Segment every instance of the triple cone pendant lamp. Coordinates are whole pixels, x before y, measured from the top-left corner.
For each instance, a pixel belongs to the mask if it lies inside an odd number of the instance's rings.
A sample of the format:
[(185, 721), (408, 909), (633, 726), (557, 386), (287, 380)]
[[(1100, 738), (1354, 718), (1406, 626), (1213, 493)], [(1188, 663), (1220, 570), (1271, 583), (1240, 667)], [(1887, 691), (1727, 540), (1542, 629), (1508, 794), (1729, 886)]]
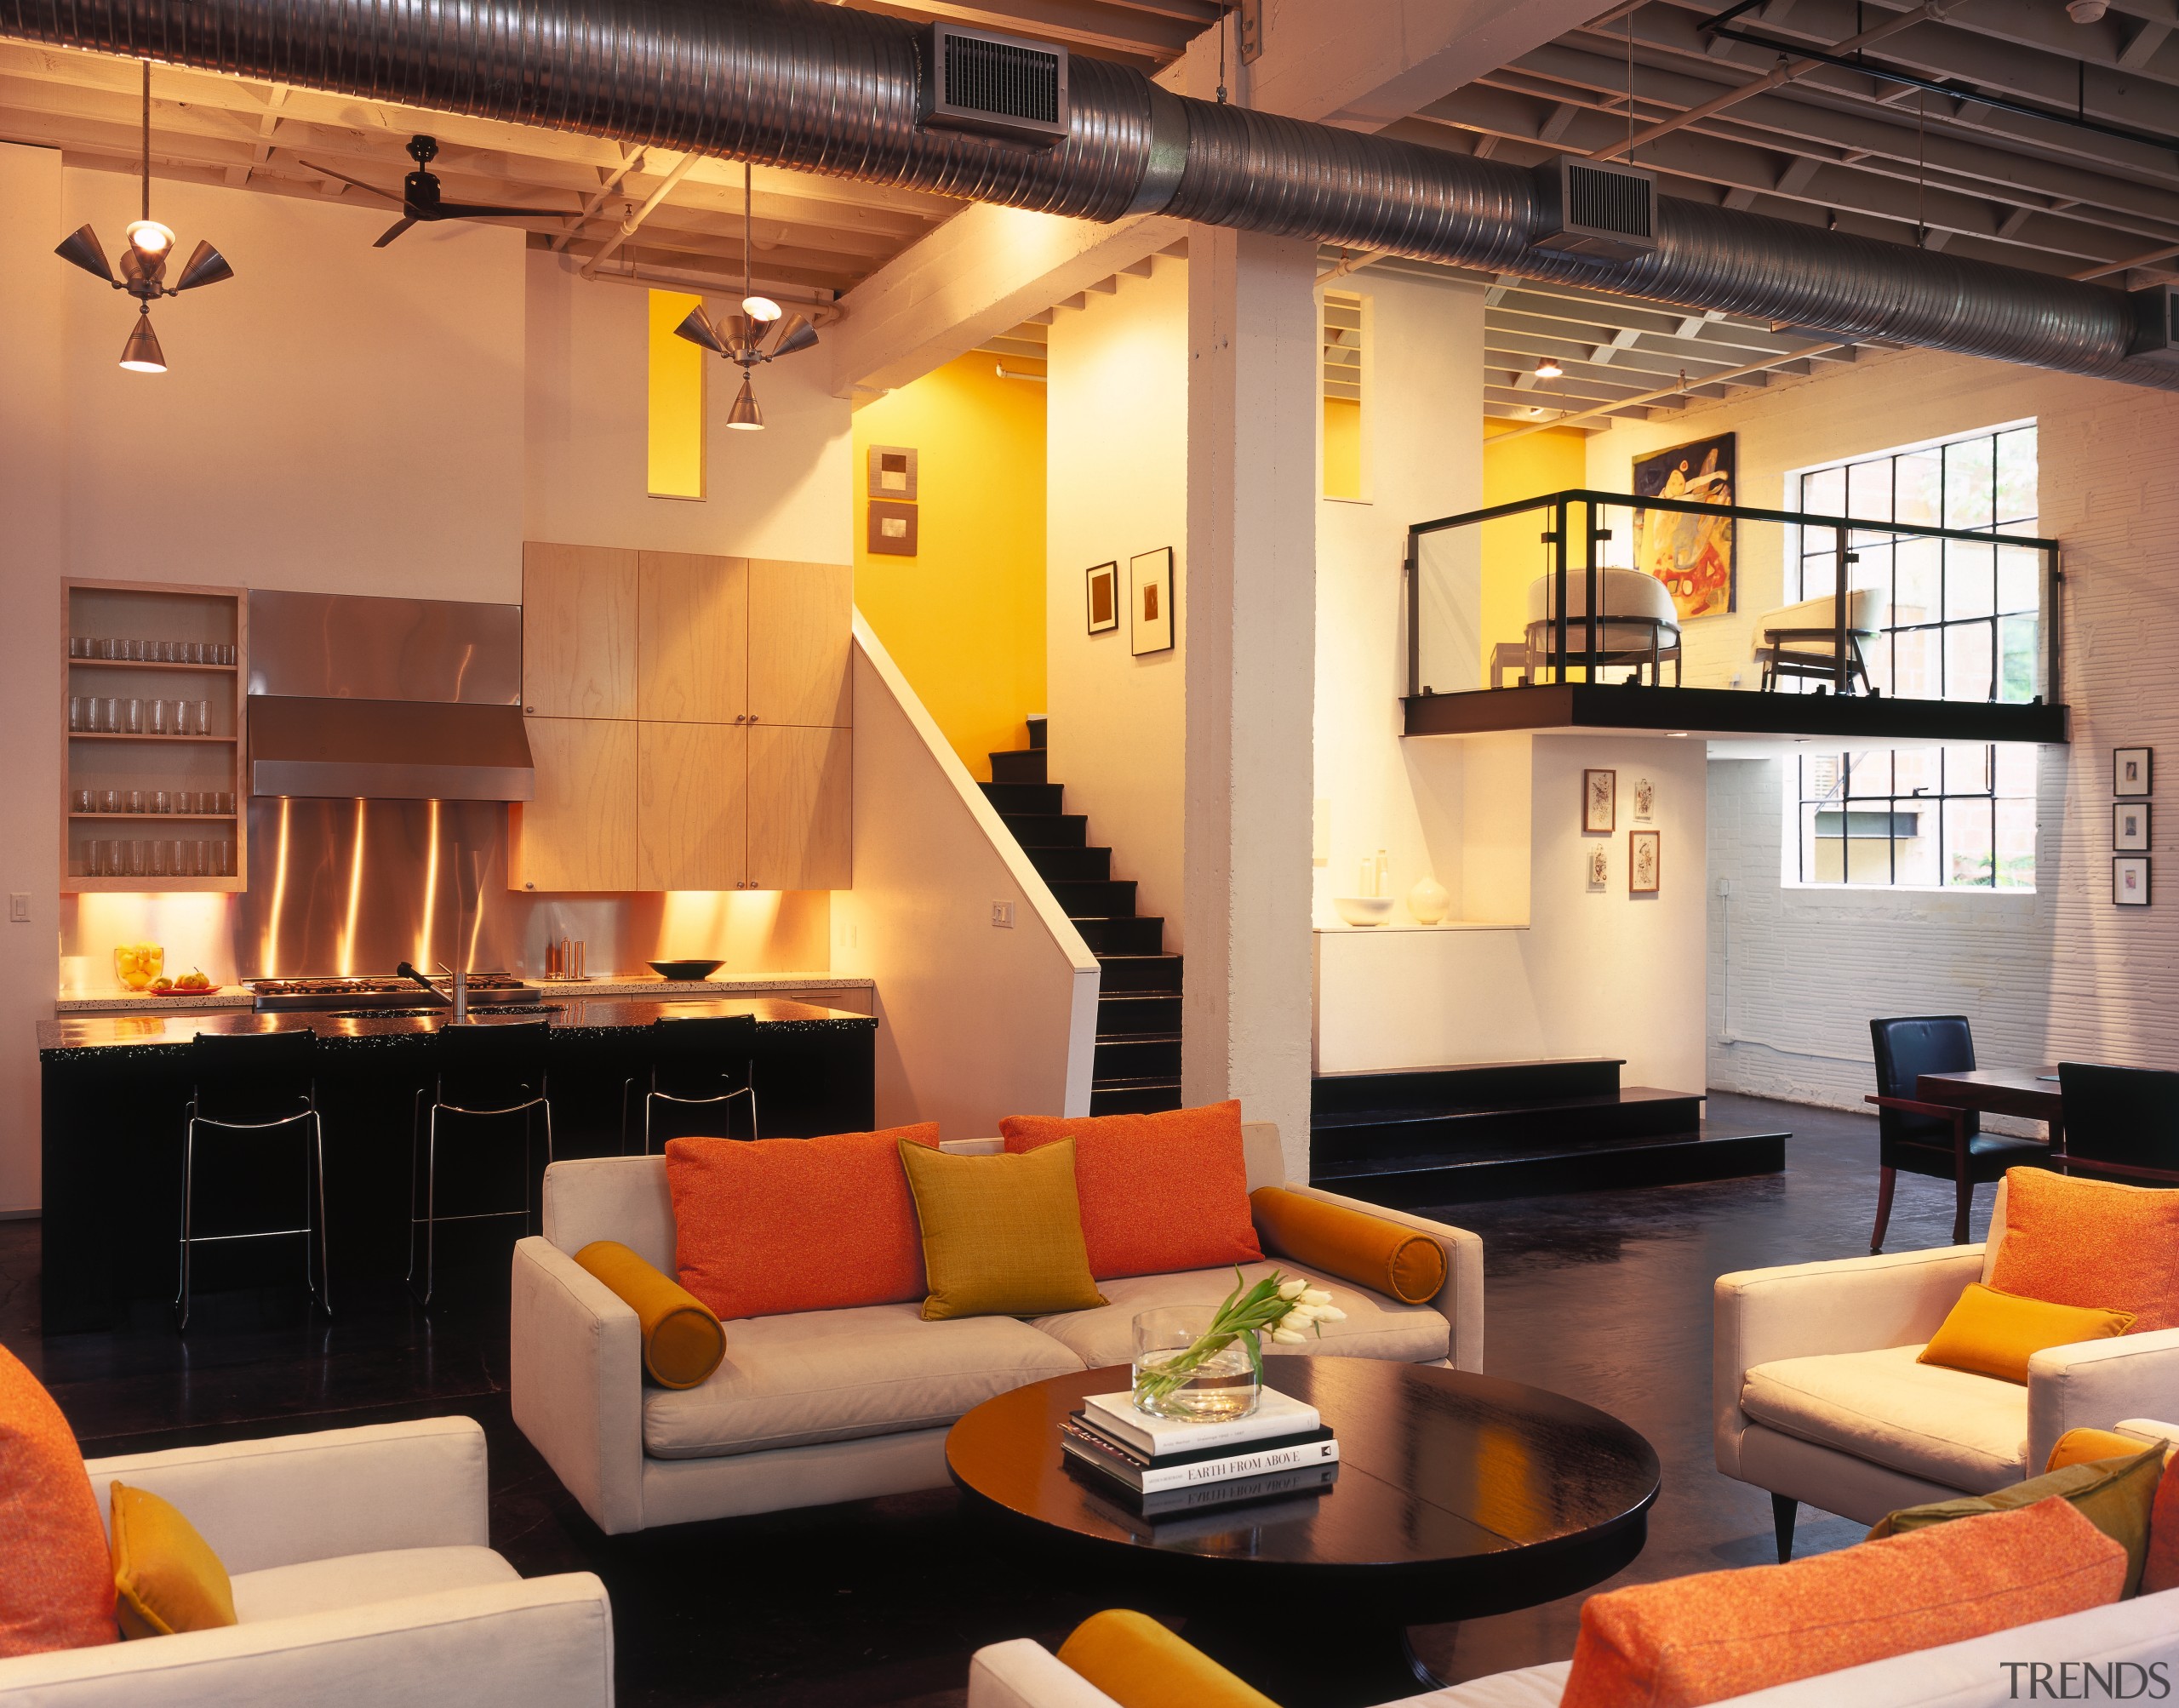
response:
[(752, 372), (756, 365), (811, 347), (819, 341), (815, 328), (802, 314), (786, 317), (778, 302), (753, 290), (751, 272), (751, 167), (745, 162), (744, 293), (739, 313), (728, 317), (723, 328), (713, 322), (700, 301), (676, 328), (676, 335), (712, 351), (741, 367), (744, 376), (725, 424), (733, 430), (759, 431), (765, 426), (752, 384)]
[(200, 241), (174, 284), (163, 282), (176, 237), (170, 228), (150, 218), (150, 61), (143, 65), (141, 217), (126, 226), (119, 277), (115, 277), (93, 227), (87, 223), (62, 240), (54, 253), (117, 288), (128, 291), (138, 302), (139, 316), (125, 342), (119, 364), (125, 370), (148, 373), (164, 373), (168, 366), (149, 317), (152, 300), (233, 277), (232, 267), (209, 242)]

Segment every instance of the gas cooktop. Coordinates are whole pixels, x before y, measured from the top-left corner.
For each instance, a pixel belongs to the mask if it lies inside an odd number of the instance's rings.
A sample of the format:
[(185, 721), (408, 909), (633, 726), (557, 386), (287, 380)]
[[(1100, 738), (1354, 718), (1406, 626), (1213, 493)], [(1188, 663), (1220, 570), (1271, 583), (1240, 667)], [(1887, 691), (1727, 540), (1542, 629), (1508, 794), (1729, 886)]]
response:
[[(357, 1008), (380, 1012), (395, 1007), (415, 1008), (421, 993), (419, 986), (408, 979), (380, 977), (328, 977), (249, 980), (257, 1011), (330, 1010), (339, 1008)], [(472, 974), (466, 982), (471, 997), (496, 997), (506, 1002), (532, 1002), (540, 995), (537, 987), (516, 976), (492, 974)]]
[[(449, 1005), (406, 1008), (380, 1008), (327, 1011), (326, 1019), (369, 1020), (450, 1019), (452, 1011)], [(473, 1005), (467, 1010), (471, 1017), (552, 1014), (560, 1011), (563, 1003), (522, 1003)]]

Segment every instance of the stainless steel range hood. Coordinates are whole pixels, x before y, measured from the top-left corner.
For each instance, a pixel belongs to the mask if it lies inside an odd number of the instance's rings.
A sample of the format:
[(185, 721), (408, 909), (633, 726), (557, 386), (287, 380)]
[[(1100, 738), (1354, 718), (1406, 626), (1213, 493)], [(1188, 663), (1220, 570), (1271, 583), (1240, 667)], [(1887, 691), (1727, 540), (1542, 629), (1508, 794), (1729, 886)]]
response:
[(521, 707), (521, 613), (519, 606), (254, 591), (249, 598), (249, 776), (253, 796), (527, 802), (534, 795), (534, 775)]

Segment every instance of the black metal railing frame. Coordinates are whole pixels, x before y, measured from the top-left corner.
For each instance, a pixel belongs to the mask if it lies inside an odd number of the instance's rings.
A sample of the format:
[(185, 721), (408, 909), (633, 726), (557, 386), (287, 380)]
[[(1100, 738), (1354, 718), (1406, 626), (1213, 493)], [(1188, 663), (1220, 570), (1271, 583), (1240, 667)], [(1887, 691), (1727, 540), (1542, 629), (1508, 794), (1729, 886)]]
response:
[[(2059, 703), (2062, 657), (2059, 599), (2063, 580), (2061, 545), (2056, 540), (1982, 529), (1965, 529), (1571, 488), (1410, 526), (1406, 547), (1409, 696), (1421, 695), (1421, 537), (1547, 508), (1553, 524), (1539, 539), (1553, 550), (1554, 631), (1550, 665), (1563, 683), (1568, 669), (1579, 664), (1593, 683), (1599, 663), (1600, 566), (1596, 547), (1612, 534), (1597, 525), (1599, 509), (1657, 510), (1779, 523), (1804, 530), (1830, 528), (1834, 534), (1836, 565), (1833, 597), (1833, 691), (1845, 693), (1850, 673), (1848, 566), (1859, 560), (1851, 541), (1856, 533), (2003, 544), (2038, 549), (2044, 556), (2045, 571), (2039, 615), (2046, 653), (2042, 700)], [(1570, 656), (1568, 647), (1569, 534), (1574, 506), (1584, 510), (1585, 643), (1582, 653)]]

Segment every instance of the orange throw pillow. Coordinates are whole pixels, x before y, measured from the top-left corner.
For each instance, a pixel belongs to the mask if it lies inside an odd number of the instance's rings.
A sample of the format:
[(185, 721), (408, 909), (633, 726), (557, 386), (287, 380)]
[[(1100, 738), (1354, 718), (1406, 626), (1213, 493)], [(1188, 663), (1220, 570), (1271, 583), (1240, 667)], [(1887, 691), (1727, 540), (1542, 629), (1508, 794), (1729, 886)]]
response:
[(2179, 1327), (2179, 1192), (2059, 1175), (2041, 1168), (2014, 1168), (2006, 1174), (2006, 1220), (1987, 1283), (2000, 1291), (2057, 1304), (2133, 1311), (2135, 1334)]
[(2152, 1506), (2148, 1545), (2139, 1593), (2145, 1595), (2179, 1588), (2179, 1454), (2168, 1460)]
[(2061, 1498), (2011, 1511), (1964, 1519), (1784, 1565), (1712, 1573), (1593, 1596), (1582, 1608), (1576, 1652), (1559, 1708), (1696, 1708), (1770, 1687), (2111, 1603), (2119, 1599), (2128, 1570), (2126, 1551)]
[(666, 1146), (668, 1183), (677, 1225), (677, 1265), (681, 1285), (723, 1319), (917, 1300), (926, 1294), (920, 1231), (898, 1151), (900, 1142), (936, 1147), (938, 1123), (928, 1122), (884, 1131), (755, 1141), (705, 1137), (673, 1139)]
[(1194, 1270), (1260, 1260), (1263, 1255), (1252, 1222), (1238, 1100), (1187, 1110), (1078, 1118), (1017, 1116), (1003, 1118), (999, 1127), (1008, 1152), (1026, 1152), (1068, 1136), (1077, 1141), (1076, 1176), (1083, 1230), (1092, 1275), (1097, 1279)]
[(0, 1346), (0, 1658), (114, 1643), (118, 1641), (113, 1568), (99, 1505), (72, 1431), (46, 1390), (12, 1353)]

